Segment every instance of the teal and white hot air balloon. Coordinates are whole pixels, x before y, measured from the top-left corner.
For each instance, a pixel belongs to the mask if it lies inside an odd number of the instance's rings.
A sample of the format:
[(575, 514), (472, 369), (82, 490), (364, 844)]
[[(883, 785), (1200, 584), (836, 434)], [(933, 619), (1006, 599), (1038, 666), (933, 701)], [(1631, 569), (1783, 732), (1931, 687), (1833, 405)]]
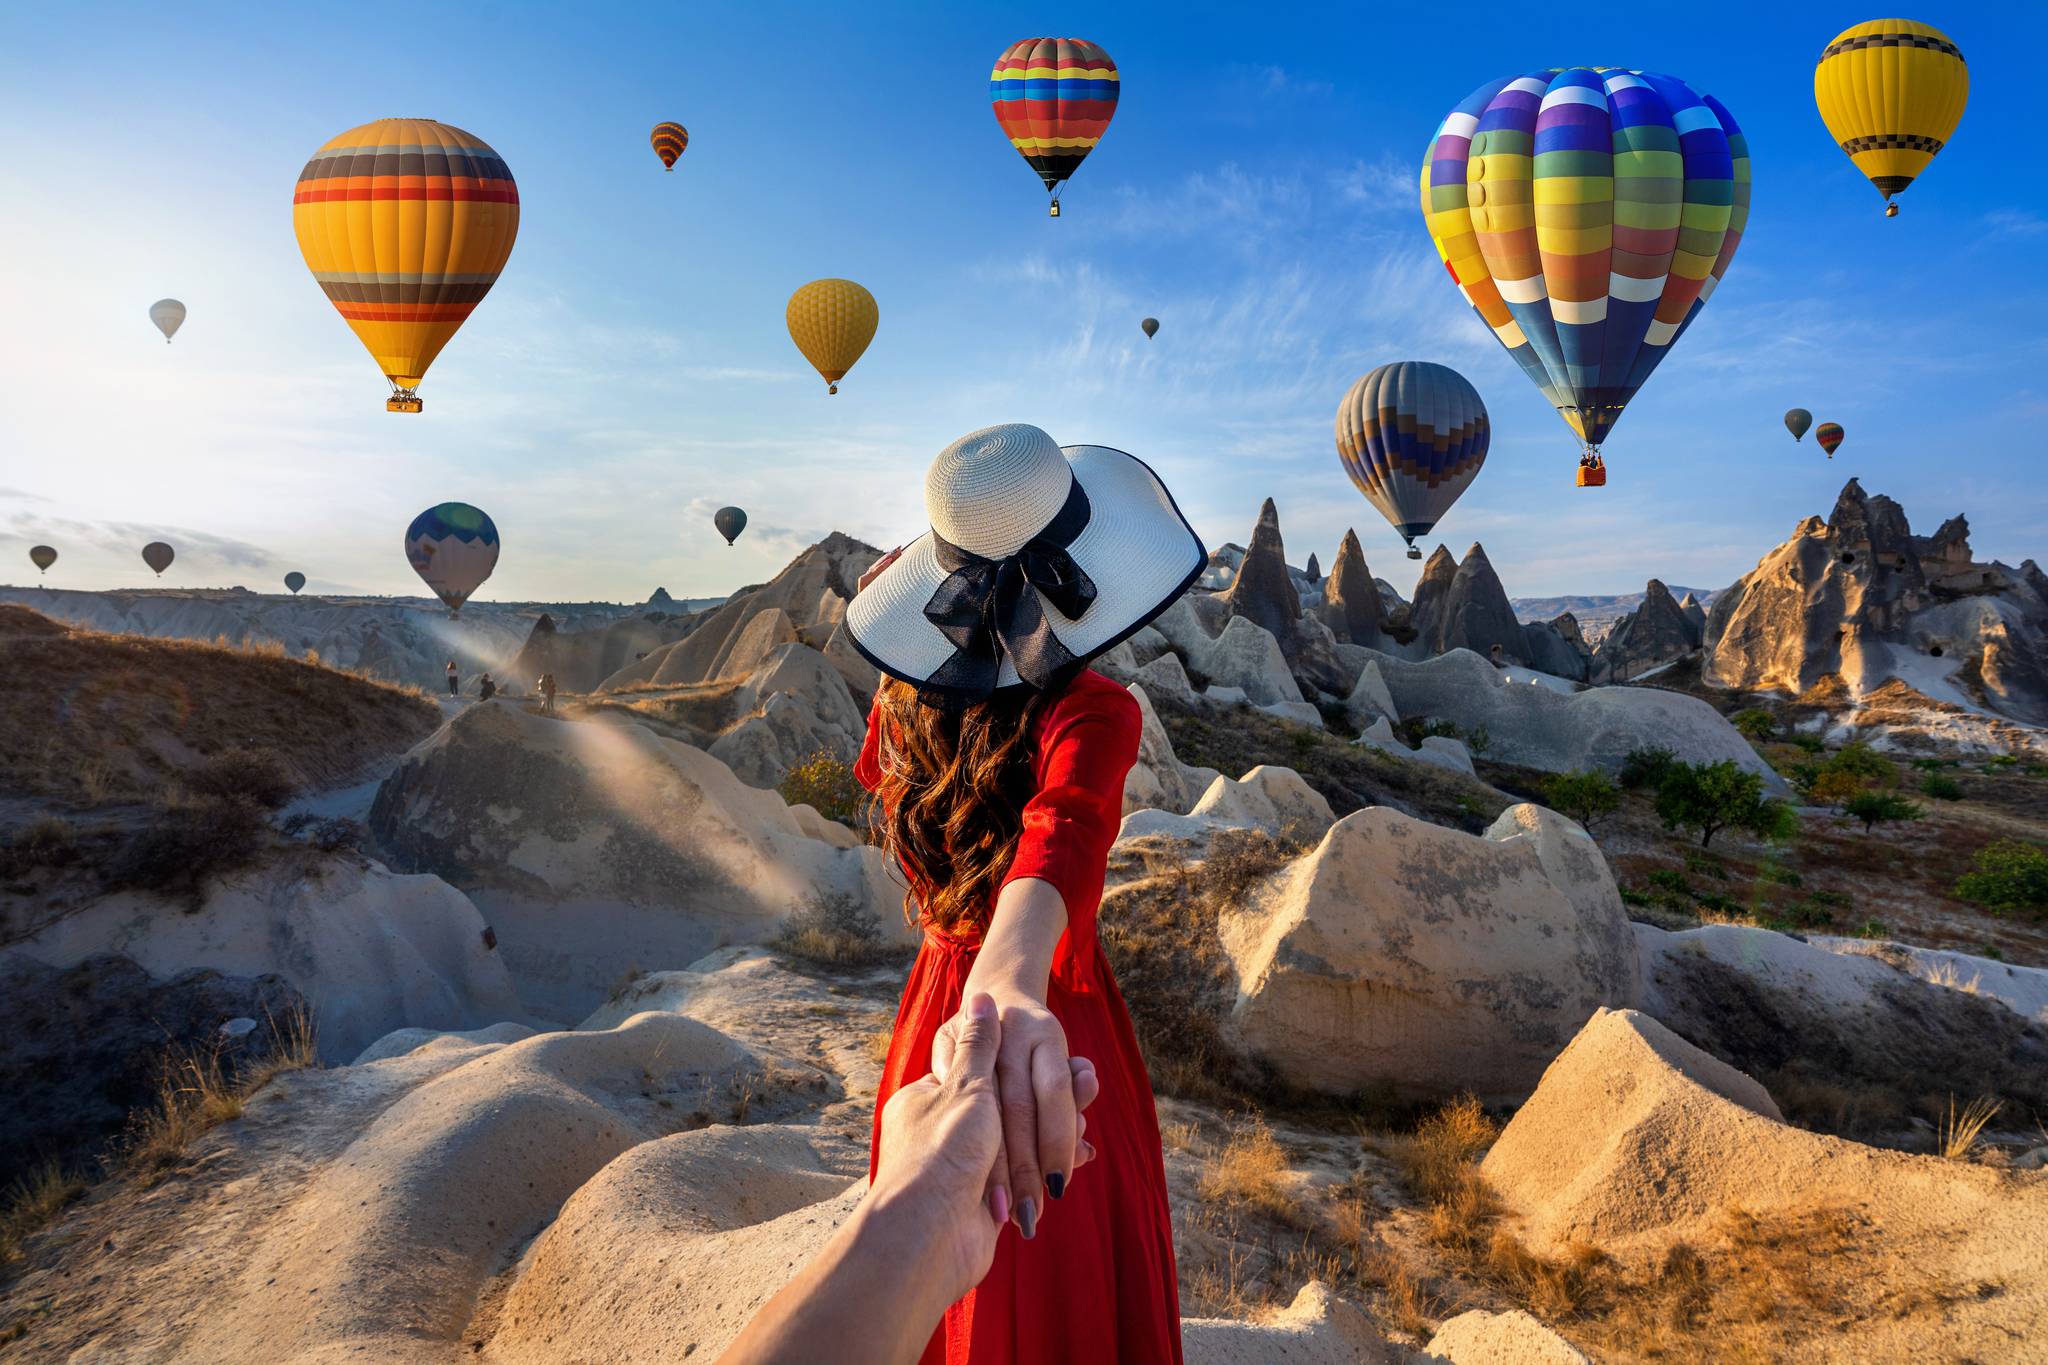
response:
[(1490, 425), (1485, 406), (1471, 384), (1455, 370), (1432, 362), (1406, 361), (1382, 365), (1356, 382), (1338, 406), (1335, 429), (1338, 454), (1350, 479), (1408, 543), (1408, 558), (1421, 558), (1413, 540), (1428, 534), (1476, 477), (1485, 460), (1490, 441)]

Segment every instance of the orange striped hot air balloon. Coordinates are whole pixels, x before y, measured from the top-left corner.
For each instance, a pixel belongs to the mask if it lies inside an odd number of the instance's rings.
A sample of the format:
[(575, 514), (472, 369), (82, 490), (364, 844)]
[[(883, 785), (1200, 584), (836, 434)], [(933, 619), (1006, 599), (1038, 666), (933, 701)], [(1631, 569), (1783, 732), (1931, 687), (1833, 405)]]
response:
[(991, 104), (1002, 132), (1042, 180), (1050, 196), (1049, 216), (1060, 216), (1059, 188), (1101, 140), (1116, 110), (1121, 80), (1114, 62), (1100, 46), (1081, 39), (1042, 37), (1022, 40), (1000, 54), (990, 76)]
[(386, 409), (418, 413), (422, 406), (415, 390), (431, 363), (494, 284), (513, 247), (520, 215), (516, 183), (501, 157), (483, 140), (456, 127), (425, 119), (384, 119), (360, 126), (331, 139), (316, 152), (299, 177), (294, 197), (293, 224), (305, 261), (328, 297), (383, 371), (393, 390)]
[(664, 165), (665, 170), (671, 171), (686, 149), (689, 139), (688, 131), (679, 122), (665, 121), (655, 125), (651, 131), (650, 142), (653, 149)]

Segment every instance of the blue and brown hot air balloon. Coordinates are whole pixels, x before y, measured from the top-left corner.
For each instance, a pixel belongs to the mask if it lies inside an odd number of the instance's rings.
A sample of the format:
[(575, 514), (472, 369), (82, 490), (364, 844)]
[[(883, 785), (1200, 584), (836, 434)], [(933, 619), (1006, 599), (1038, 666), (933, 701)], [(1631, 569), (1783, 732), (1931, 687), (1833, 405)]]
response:
[(1726, 271), (1746, 225), (1751, 191), (1748, 144), (1726, 108), (1680, 79), (1650, 72), (1578, 66), (1489, 81), (1456, 106), (1441, 124), (1421, 171), (1421, 197), (1426, 226), (1455, 284), (1583, 444), (1582, 467), (1605, 471), (1599, 450), (1627, 405), (1705, 303)]
[(1049, 215), (1060, 216), (1059, 188), (1099, 142), (1114, 115), (1120, 91), (1119, 72), (1107, 53), (1095, 44), (1079, 39), (1043, 37), (1021, 40), (999, 56), (990, 77), (991, 98), (996, 119), (1013, 146), (1041, 178), (1050, 196)]
[(422, 405), (416, 391), (430, 365), (489, 292), (511, 253), (520, 220), (518, 191), (504, 159), (478, 136), (429, 119), (381, 119), (340, 134), (318, 149), (299, 175), (293, 198), (293, 225), (305, 262), (326, 295), (374, 359), (392, 388), (388, 411), (420, 412)]
[(666, 171), (671, 171), (686, 149), (689, 141), (689, 134), (682, 124), (672, 121), (666, 121), (655, 124), (650, 134), (650, 142), (654, 151), (663, 164)]
[(1355, 383), (1338, 406), (1335, 428), (1337, 449), (1344, 468), (1356, 487), (1383, 515), (1408, 544), (1408, 558), (1421, 558), (1413, 540), (1430, 532), (1482, 469), (1490, 443), (1490, 424), (1484, 404), (1471, 384), (1459, 372), (1432, 362), (1406, 361), (1382, 365)]
[(466, 503), (447, 502), (421, 512), (407, 528), (404, 545), (406, 556), (413, 569), (454, 615), (493, 571), (501, 550), (498, 531), (488, 514)]

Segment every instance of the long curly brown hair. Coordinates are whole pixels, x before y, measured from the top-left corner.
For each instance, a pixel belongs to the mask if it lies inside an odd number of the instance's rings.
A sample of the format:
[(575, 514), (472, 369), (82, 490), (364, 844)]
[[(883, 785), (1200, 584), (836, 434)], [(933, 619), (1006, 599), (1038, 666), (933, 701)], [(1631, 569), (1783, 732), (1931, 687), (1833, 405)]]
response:
[(1035, 793), (1033, 731), (1049, 697), (1033, 689), (1010, 688), (966, 709), (949, 711), (920, 702), (915, 687), (894, 679), (885, 680), (878, 696), (884, 719), (875, 815), (885, 850), (899, 862), (915, 883), (904, 901), (905, 922), (926, 924), (953, 934), (986, 927), (1001, 880), (1013, 859), (1022, 832), (1024, 807)]

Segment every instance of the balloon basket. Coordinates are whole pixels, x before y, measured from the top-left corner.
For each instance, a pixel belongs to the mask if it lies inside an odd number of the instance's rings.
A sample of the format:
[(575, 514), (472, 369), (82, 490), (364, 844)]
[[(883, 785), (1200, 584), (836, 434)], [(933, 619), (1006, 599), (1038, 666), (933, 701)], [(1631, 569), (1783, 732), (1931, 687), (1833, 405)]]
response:
[(1423, 557), (1421, 552), (1418, 548), (1411, 545), (1406, 549), (1406, 558), (1413, 560), (1419, 560)]
[(1583, 465), (1577, 470), (1576, 485), (1581, 488), (1604, 487), (1606, 480), (1606, 471), (1603, 463), (1589, 466)]
[(828, 395), (836, 395), (837, 391), (836, 383), (828, 382)]
[(1885, 210), (1885, 217), (1892, 218), (1898, 216), (1899, 210), (1899, 206), (1895, 203), (1887, 203)]
[(1048, 216), (1052, 218), (1057, 218), (1061, 216), (1061, 206), (1059, 200), (1055, 199), (1050, 202)]
[(423, 410), (422, 400), (415, 396), (405, 395), (398, 395), (387, 400), (386, 409), (390, 412), (403, 412), (418, 413)]

